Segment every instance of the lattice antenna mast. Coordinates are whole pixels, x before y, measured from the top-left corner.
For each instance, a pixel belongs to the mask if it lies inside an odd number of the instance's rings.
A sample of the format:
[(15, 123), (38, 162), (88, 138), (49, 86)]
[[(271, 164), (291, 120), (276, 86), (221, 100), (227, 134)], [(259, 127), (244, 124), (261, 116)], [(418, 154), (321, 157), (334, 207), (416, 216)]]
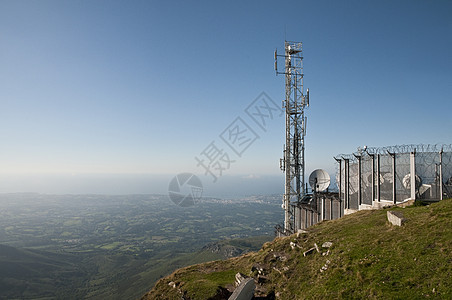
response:
[[(283, 153), (283, 157), (280, 161), (281, 170), (285, 173), (285, 190), (282, 206), (285, 212), (284, 227), (284, 232), (288, 234), (293, 233), (293, 213), (291, 210), (291, 202), (299, 202), (306, 193), (305, 186), (305, 173), (304, 150), (305, 149), (304, 138), (306, 134), (306, 124), (307, 120), (304, 114), (304, 109), (309, 106), (309, 88), (304, 94), (303, 83), (303, 66), (302, 43), (285, 41), (285, 51), (284, 55), (278, 55), (275, 49), (275, 68), (276, 74), (285, 74), (285, 100), (283, 100), (283, 109), (285, 109), (286, 133), (286, 142)], [(277, 65), (277, 57), (285, 57), (285, 68), (284, 72), (278, 72)]]

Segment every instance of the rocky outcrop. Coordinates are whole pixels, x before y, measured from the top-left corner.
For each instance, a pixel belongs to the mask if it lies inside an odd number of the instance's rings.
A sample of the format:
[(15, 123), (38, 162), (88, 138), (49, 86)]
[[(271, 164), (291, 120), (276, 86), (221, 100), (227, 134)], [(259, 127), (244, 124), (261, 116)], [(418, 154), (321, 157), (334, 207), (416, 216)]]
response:
[(230, 258), (242, 255), (244, 252), (243, 250), (235, 247), (231, 245), (226, 245), (218, 243), (211, 243), (209, 244), (208, 244), (201, 249), (204, 251), (208, 251), (222, 255), (225, 258)]
[(388, 211), (387, 214), (387, 218), (390, 223), (397, 226), (402, 226), (406, 221), (406, 219), (404, 217), (402, 212), (398, 211)]

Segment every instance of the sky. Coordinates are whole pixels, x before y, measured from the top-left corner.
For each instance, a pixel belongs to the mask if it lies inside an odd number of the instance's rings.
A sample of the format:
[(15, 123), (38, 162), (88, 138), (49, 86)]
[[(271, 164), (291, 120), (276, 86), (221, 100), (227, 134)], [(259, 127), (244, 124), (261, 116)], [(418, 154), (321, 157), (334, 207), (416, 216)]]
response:
[[(283, 52), (284, 40), (303, 42), (304, 84), (310, 91), (310, 106), (306, 112), (308, 123), (306, 141), (306, 175), (320, 167), (334, 176), (335, 166), (334, 156), (341, 153), (352, 153), (360, 146), (378, 147), (405, 144), (451, 144), (452, 34), (452, 2), (446, 0), (370, 1), (188, 1), (18, 1), (0, 0), (0, 192), (91, 193), (166, 193), (170, 179), (180, 173), (194, 173), (203, 181), (207, 195), (224, 197), (252, 193), (282, 193), (284, 176), (278, 167), (284, 143), (284, 117), (275, 112), (262, 128), (247, 113), (247, 108), (263, 98), (279, 107), (284, 97), (284, 77), (274, 75), (274, 51)], [(247, 147), (233, 150), (225, 137), (236, 124), (247, 124), (252, 138)], [(224, 169), (214, 177), (198, 162), (216, 150)]]

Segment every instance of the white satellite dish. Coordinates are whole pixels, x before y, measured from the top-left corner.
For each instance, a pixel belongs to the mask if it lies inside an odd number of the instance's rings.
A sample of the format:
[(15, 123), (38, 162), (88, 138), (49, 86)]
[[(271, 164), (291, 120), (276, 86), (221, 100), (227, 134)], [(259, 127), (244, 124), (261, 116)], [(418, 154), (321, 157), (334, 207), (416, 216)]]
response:
[(325, 190), (329, 187), (330, 183), (330, 177), (328, 173), (326, 171), (321, 169), (317, 169), (312, 172), (309, 177), (309, 183), (313, 191), (319, 192)]
[[(411, 174), (409, 173), (405, 175), (402, 181), (403, 186), (407, 189), (410, 189), (411, 187)], [(418, 189), (421, 187), (422, 183), (422, 182), (421, 178), (417, 175), (415, 175), (415, 188)]]

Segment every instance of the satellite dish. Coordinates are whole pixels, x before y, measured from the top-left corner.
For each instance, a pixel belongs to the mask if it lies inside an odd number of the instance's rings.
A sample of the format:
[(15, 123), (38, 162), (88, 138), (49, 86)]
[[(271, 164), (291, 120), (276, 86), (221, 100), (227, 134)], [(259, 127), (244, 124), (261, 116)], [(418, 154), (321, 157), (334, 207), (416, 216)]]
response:
[(320, 169), (317, 169), (312, 172), (309, 177), (309, 183), (313, 191), (318, 192), (326, 190), (329, 187), (330, 183), (330, 177), (328, 173), (324, 170)]
[[(402, 181), (403, 186), (407, 189), (410, 189), (411, 187), (411, 174), (409, 173), (405, 175)], [(421, 178), (417, 175), (415, 175), (415, 188), (418, 189), (419, 189), (422, 184), (422, 182)]]

